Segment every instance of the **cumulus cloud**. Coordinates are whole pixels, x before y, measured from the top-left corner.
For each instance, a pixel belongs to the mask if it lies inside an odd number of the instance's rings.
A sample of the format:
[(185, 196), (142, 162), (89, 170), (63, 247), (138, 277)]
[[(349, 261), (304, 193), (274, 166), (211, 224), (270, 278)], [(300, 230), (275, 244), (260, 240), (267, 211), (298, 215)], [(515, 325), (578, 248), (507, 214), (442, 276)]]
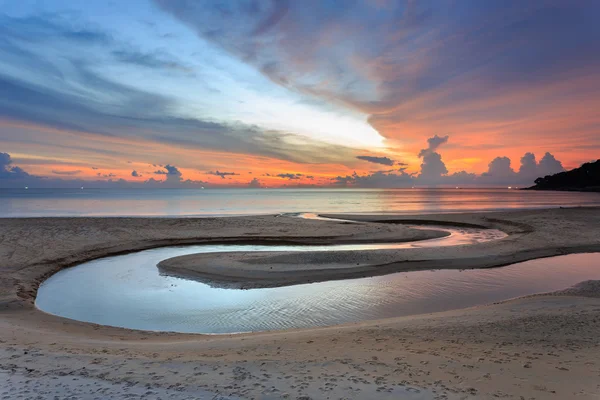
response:
[(255, 178), (254, 178), (248, 183), (248, 187), (253, 188), (261, 188), (262, 186), (262, 185), (259, 179)]
[(134, 170), (131, 172), (131, 176), (134, 177), (140, 177), (143, 175), (139, 174), (136, 170)]
[(546, 153), (538, 164), (535, 155), (529, 151), (520, 160), (521, 164), (518, 173), (513, 169), (510, 158), (503, 156), (496, 157), (488, 165), (488, 170), (480, 175), (464, 171), (460, 171), (450, 174), (440, 154), (437, 150), (449, 141), (448, 135), (442, 137), (435, 135), (427, 140), (427, 147), (417, 154), (422, 159), (421, 168), (418, 174), (407, 174), (404, 167), (399, 170), (376, 171), (368, 174), (360, 175), (355, 172), (351, 175), (338, 176), (331, 181), (336, 185), (366, 187), (403, 187), (415, 185), (424, 186), (449, 186), (472, 185), (497, 186), (512, 185), (532, 185), (537, 177), (564, 171), (561, 163), (551, 153)]
[(520, 165), (518, 172), (513, 169), (510, 158), (504, 156), (495, 158), (489, 163), (488, 170), (479, 177), (478, 183), (483, 184), (496, 184), (500, 185), (509, 184), (519, 184), (526, 185), (533, 184), (536, 178), (564, 171), (562, 163), (555, 158), (555, 156), (547, 152), (542, 159), (537, 163), (535, 155), (531, 152), (527, 152), (520, 160)]
[(438, 183), (442, 176), (446, 175), (448, 171), (444, 163), (440, 154), (436, 150), (443, 144), (448, 142), (450, 136), (441, 137), (437, 135), (427, 139), (428, 147), (419, 151), (419, 157), (422, 158), (421, 171), (419, 178), (421, 181), (433, 183)]
[(436, 152), (431, 152), (433, 153), (428, 153), (422, 156), (423, 161), (421, 165), (421, 170), (420, 179), (427, 182), (432, 182), (434, 183), (440, 180), (440, 178), (448, 173), (448, 171), (444, 163), (440, 154)]
[(224, 179), (228, 176), (235, 176), (240, 174), (233, 172), (222, 172), (218, 170), (214, 171), (210, 171), (206, 172), (207, 174), (212, 175), (218, 176)]
[(358, 175), (355, 171), (352, 175), (338, 176), (332, 179), (332, 184), (340, 186), (349, 186), (369, 188), (399, 188), (412, 186), (415, 182), (415, 178), (402, 169), (397, 172), (399, 173), (379, 171), (369, 174)]
[(8, 153), (4, 153), (0, 152), (0, 180), (20, 180), (28, 178), (31, 176), (21, 168), (17, 166), (12, 166), (12, 158)]
[(168, 164), (163, 167), (165, 169), (163, 170), (158, 170), (154, 172), (155, 174), (160, 175), (165, 175), (166, 177), (165, 183), (170, 183), (181, 182), (182, 180), (182, 174), (176, 166), (170, 165)]
[(538, 177), (543, 177), (547, 175), (551, 175), (557, 173), (562, 172), (565, 170), (561, 162), (554, 157), (550, 152), (546, 152), (540, 161), (538, 165)]
[(502, 157), (497, 157), (490, 162), (488, 166), (488, 171), (482, 175), (498, 179), (512, 179), (516, 177), (516, 174), (512, 167), (510, 158), (504, 156)]
[(521, 165), (518, 172), (520, 176), (536, 177), (538, 171), (538, 167), (535, 155), (531, 152), (527, 152), (521, 159)]
[(394, 165), (395, 161), (387, 157), (383, 157), (369, 156), (363, 155), (365, 156), (357, 156), (356, 158), (360, 160), (366, 161), (372, 163), (380, 164), (390, 166)]
[(428, 146), (427, 148), (420, 151), (419, 156), (419, 157), (423, 157), (428, 154), (431, 153), (435, 152), (441, 145), (447, 143), (449, 139), (448, 135), (441, 137), (437, 135), (435, 135), (432, 137), (427, 139)]
[(532, 153), (526, 153), (521, 160), (521, 166), (518, 173), (519, 177), (535, 180), (537, 178), (565, 171), (561, 162), (556, 159), (555, 156), (548, 152), (547, 151), (540, 161), (536, 163), (536, 156)]

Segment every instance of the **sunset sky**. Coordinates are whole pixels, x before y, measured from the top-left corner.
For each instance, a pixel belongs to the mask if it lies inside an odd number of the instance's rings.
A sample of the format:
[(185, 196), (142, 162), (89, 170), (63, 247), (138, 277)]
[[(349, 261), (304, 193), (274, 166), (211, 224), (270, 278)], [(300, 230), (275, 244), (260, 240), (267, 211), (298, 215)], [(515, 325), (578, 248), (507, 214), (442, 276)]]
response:
[(531, 184), (535, 178), (600, 159), (600, 0), (531, 1), (493, 0), (430, 1), (396, 0), (295, 1), (289, 0), (130, 0), (126, 1), (0, 0), (0, 187), (40, 186), (57, 187), (85, 184), (91, 186), (166, 187), (233, 186), (242, 187), (321, 186), (382, 187)]

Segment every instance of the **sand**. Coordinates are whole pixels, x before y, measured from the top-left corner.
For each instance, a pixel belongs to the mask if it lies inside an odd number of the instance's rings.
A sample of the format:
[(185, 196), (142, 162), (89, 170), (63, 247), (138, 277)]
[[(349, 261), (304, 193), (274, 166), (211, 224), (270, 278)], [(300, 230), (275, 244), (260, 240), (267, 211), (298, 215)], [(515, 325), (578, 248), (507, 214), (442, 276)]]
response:
[(199, 280), (217, 286), (248, 288), (271, 287), (387, 274), (395, 272), (431, 269), (459, 269), (496, 267), (537, 258), (582, 252), (600, 251), (600, 210), (593, 208), (583, 209), (579, 208), (493, 213), (450, 214), (414, 217), (380, 216), (356, 216), (330, 215), (334, 218), (345, 218), (367, 223), (376, 221), (377, 225), (420, 224), (442, 224), (500, 229), (510, 235), (505, 239), (481, 243), (475, 245), (428, 248), (394, 249), (372, 251), (270, 252), (242, 253), (196, 254), (177, 257), (162, 261), (159, 265), (161, 272), (176, 276)]
[[(87, 219), (13, 219), (0, 221), (0, 277), (3, 305), (0, 316), (0, 398), (69, 398), (155, 398), (178, 399), (196, 398), (317, 399), (596, 399), (600, 398), (600, 282), (586, 282), (564, 291), (462, 310), (313, 329), (214, 336), (143, 332), (114, 328), (68, 320), (40, 312), (31, 305), (38, 283), (46, 275), (72, 264), (100, 256), (167, 244), (210, 240), (221, 241), (255, 238), (261, 240), (336, 242), (368, 240), (370, 234), (378, 240), (388, 240), (397, 235), (417, 235), (401, 226), (384, 224), (346, 224), (270, 217), (211, 219), (207, 220)], [(526, 251), (558, 251), (562, 254), (597, 247), (600, 209), (572, 209), (490, 214), (421, 217), (441, 220), (484, 221), (511, 234), (504, 242), (515, 242)]]
[(163, 246), (207, 243), (300, 244), (359, 243), (409, 241), (429, 239), (444, 236), (446, 232), (416, 230), (400, 225), (372, 224), (355, 224), (339, 222), (330, 222), (278, 216), (257, 216), (251, 217), (203, 218), (27, 218), (0, 219), (0, 308), (32, 307), (38, 285), (52, 274), (64, 268), (102, 257)]

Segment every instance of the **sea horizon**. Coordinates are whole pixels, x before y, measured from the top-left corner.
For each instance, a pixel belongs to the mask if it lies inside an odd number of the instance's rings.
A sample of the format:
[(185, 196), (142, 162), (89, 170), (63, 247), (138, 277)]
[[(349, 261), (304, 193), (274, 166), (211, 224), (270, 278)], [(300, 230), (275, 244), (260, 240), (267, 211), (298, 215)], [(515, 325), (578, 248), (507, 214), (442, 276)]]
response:
[(201, 217), (263, 215), (306, 212), (358, 214), (387, 214), (410, 215), (420, 214), (498, 211), (560, 207), (600, 206), (600, 194), (583, 192), (547, 192), (527, 191), (503, 188), (408, 188), (386, 189), (364, 188), (276, 188), (254, 189), (250, 188), (172, 189), (107, 189), (0, 189), (0, 217), (61, 217), (71, 216), (120, 217)]

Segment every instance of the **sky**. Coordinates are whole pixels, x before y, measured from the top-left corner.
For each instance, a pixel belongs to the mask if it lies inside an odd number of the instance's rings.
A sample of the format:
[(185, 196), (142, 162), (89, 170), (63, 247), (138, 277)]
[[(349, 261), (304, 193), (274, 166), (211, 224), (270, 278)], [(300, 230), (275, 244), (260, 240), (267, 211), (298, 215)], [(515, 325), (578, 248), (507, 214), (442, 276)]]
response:
[(571, 169), (600, 157), (600, 4), (595, 0), (342, 0), (132, 0), (126, 1), (0, 0), (0, 187), (224, 187), (374, 187), (531, 185), (537, 177)]

